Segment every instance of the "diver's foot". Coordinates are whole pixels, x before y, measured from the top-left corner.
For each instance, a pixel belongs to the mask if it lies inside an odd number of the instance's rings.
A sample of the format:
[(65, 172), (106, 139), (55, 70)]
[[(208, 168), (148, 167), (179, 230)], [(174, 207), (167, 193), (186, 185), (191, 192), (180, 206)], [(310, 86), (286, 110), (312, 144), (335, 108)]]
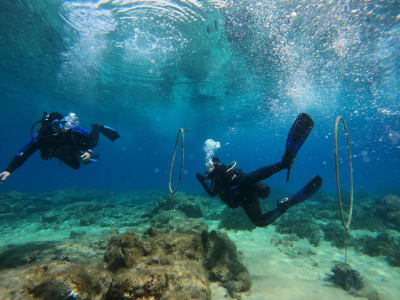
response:
[(116, 130), (110, 127), (103, 125), (93, 124), (93, 126), (97, 126), (98, 129), (101, 134), (111, 141), (114, 141), (120, 137), (120, 136)]
[(277, 206), (278, 207), (287, 208), (291, 207), (291, 206), (302, 202), (308, 199), (312, 196), (318, 191), (322, 184), (322, 178), (318, 175), (314, 177), (301, 189), (301, 190), (294, 195), (288, 198), (287, 197), (282, 199), (278, 201)]
[(277, 201), (277, 207), (280, 208), (288, 208), (290, 207), (289, 202), (289, 197), (286, 197)]

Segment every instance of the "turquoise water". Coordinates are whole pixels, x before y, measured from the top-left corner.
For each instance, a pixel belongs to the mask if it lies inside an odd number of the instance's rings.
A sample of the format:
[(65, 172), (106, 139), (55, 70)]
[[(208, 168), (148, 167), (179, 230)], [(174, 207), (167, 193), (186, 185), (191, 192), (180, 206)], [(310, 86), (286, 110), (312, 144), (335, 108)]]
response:
[[(301, 150), (292, 169), (290, 185), (285, 182), (285, 171), (267, 180), (274, 192), (288, 194), (295, 192), (315, 174), (320, 174), (324, 180), (322, 192), (335, 193), (334, 127), (336, 116), (344, 116), (349, 129), (354, 173), (355, 202), (388, 194), (400, 195), (400, 2), (392, 0), (376, 1), (349, 0), (325, 1), (265, 0), (151, 1), (105, 0), (101, 1), (23, 0), (2, 0), (0, 4), (0, 117), (1, 138), (0, 165), (4, 169), (10, 160), (30, 137), (30, 127), (45, 111), (74, 112), (79, 116), (82, 126), (89, 129), (92, 123), (105, 124), (117, 129), (121, 136), (114, 144), (102, 137), (96, 151), (101, 155), (99, 161), (75, 171), (55, 160), (43, 161), (36, 153), (0, 187), (0, 192), (44, 193), (74, 188), (120, 193), (156, 191), (168, 192), (168, 172), (177, 130), (183, 128), (189, 130), (185, 134), (185, 165), (180, 192), (205, 195), (194, 175), (204, 172), (205, 155), (203, 148), (205, 140), (211, 138), (222, 143), (216, 154), (225, 164), (235, 160), (240, 168), (247, 172), (281, 159), (289, 127), (300, 112), (307, 112), (314, 120), (315, 126), (307, 142)], [(350, 190), (344, 134), (341, 127), (339, 140), (340, 170), (344, 191)], [(180, 160), (178, 155), (175, 167), (175, 182)]]
[[(398, 186), (399, 132), (399, 4), (395, 1), (332, 1), (328, 3), (317, 1), (227, 1), (54, 1), (1, 1), (1, 19), (0, 82), (2, 93), (2, 132), (1, 163), (4, 167), (28, 138), (31, 124), (40, 118), (43, 111), (77, 112), (83, 126), (89, 128), (92, 122), (108, 124), (121, 132), (121, 138), (115, 145), (102, 140), (98, 148), (101, 155), (101, 161), (77, 172), (58, 166), (57, 162), (43, 162), (34, 157), (12, 176), (2, 189), (43, 190), (77, 185), (115, 189), (150, 188), (164, 189), (166, 185), (165, 172), (168, 168), (176, 131), (181, 127), (189, 129), (186, 146), (186, 173), (184, 190), (199, 190), (193, 174), (203, 169), (204, 154), (202, 149), (205, 139), (212, 138), (223, 143), (218, 155), (225, 161), (237, 160), (245, 171), (280, 159), (289, 127), (299, 112), (308, 112), (314, 119), (316, 124), (312, 135), (299, 156), (293, 171), (293, 179), (318, 173), (325, 178), (325, 188), (334, 190), (333, 171), (333, 127), (336, 116), (341, 115), (347, 119), (351, 138), (357, 191), (394, 190)], [(272, 178), (274, 184), (280, 185), (283, 180)]]

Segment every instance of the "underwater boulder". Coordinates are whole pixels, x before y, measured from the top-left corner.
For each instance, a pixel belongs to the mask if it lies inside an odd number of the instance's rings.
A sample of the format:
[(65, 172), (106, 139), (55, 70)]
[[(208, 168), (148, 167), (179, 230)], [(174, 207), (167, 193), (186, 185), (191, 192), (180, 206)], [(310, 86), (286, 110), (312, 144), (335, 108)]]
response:
[(134, 234), (129, 232), (122, 235), (113, 237), (109, 242), (104, 258), (107, 268), (115, 274), (105, 297), (108, 300), (126, 297), (134, 299), (139, 298), (174, 299), (211, 299), (211, 293), (209, 287), (209, 280), (219, 282), (232, 296), (250, 289), (251, 281), (247, 269), (240, 263), (235, 245), (226, 235), (213, 231), (209, 233), (205, 230), (201, 235), (195, 234), (160, 233), (152, 229), (147, 235), (148, 239), (140, 239)]
[(157, 234), (146, 240), (141, 240), (132, 233), (126, 233), (121, 236), (116, 236), (110, 240), (104, 259), (110, 270), (117, 272), (118, 276), (114, 276), (109, 288), (105, 296), (106, 300), (128, 298), (135, 299), (139, 298), (174, 299), (211, 299), (211, 293), (208, 284), (207, 273), (203, 266), (204, 256), (204, 250), (199, 236), (193, 235), (171, 234)]
[(249, 273), (242, 263), (239, 260), (238, 253), (235, 245), (229, 238), (226, 233), (221, 233), (214, 231), (202, 233), (202, 241), (205, 253), (205, 266), (209, 273), (209, 280), (220, 282), (228, 291), (231, 297), (235, 297), (237, 293), (244, 292), (250, 290), (252, 284)]
[(27, 299), (54, 300), (75, 299), (79, 300), (101, 299), (101, 295), (105, 293), (109, 285), (109, 280), (102, 270), (93, 266), (76, 264), (65, 261), (54, 261), (44, 264), (36, 264), (24, 266), (17, 269), (9, 269), (5, 274), (1, 274), (1, 278), (0, 299)]
[(225, 207), (221, 213), (218, 228), (222, 229), (221, 228), (229, 230), (233, 230), (237, 231), (244, 230), (250, 231), (255, 229), (256, 227), (251, 221), (242, 208), (240, 207), (236, 209), (232, 209), (228, 207)]
[(178, 204), (176, 208), (184, 213), (187, 217), (194, 218), (200, 218), (204, 216), (204, 208), (201, 203), (191, 203), (186, 202)]
[(122, 235), (118, 235), (111, 238), (104, 256), (104, 260), (106, 263), (108, 269), (114, 272), (122, 268), (132, 268), (138, 263), (138, 259), (143, 256), (146, 256), (149, 252), (145, 243), (138, 237), (134, 234), (128, 232)]

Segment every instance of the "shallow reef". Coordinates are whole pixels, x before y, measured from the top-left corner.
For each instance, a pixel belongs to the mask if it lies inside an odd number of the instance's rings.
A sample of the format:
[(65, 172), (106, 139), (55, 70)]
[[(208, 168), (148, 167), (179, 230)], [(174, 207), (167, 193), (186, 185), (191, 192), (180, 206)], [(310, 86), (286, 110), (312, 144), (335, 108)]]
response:
[(209, 281), (219, 282), (225, 288), (232, 297), (238, 297), (237, 293), (248, 291), (251, 286), (250, 276), (247, 270), (240, 261), (235, 245), (225, 234), (214, 231), (210, 232), (204, 231), (200, 234), (157, 233), (142, 238), (131, 232), (127, 232), (121, 235), (112, 236), (108, 242), (102, 260), (100, 255), (90, 263), (80, 263), (67, 257), (41, 257), (40, 261), (28, 261), (20, 262), (18, 268), (14, 265), (4, 265), (0, 275), (2, 279), (0, 298), (27, 299), (142, 299), (211, 299)]
[[(231, 297), (240, 298), (240, 293), (248, 291), (251, 286), (250, 276), (246, 268), (241, 262), (235, 245), (225, 233), (214, 231), (208, 232), (208, 226), (202, 220), (212, 208), (219, 207), (214, 204), (204, 207), (200, 205), (204, 199), (179, 193), (172, 199), (162, 195), (152, 194), (157, 200), (150, 203), (135, 201), (134, 195), (126, 195), (125, 201), (114, 201), (113, 195), (109, 194), (107, 200), (93, 193), (75, 196), (76, 191), (71, 191), (73, 201), (58, 201), (68, 193), (47, 195), (52, 205), (43, 205), (37, 201), (38, 196), (33, 197), (19, 193), (6, 196), (10, 203), (17, 198), (28, 207), (34, 207), (22, 224), (40, 223), (39, 231), (52, 231), (73, 228), (63, 240), (4, 245), (0, 249), (0, 298), (27, 299), (211, 299), (210, 282), (220, 283)], [(94, 227), (103, 232), (100, 236), (91, 234)], [(124, 233), (120, 234), (118, 228), (126, 228)], [(16, 226), (22, 225), (15, 217)]]
[(289, 212), (278, 220), (276, 227), (276, 231), (283, 234), (296, 234), (300, 238), (304, 238), (309, 240), (310, 244), (317, 246), (319, 245), (321, 238), (321, 231), (319, 227), (307, 214), (298, 211), (295, 213), (291, 213)]
[(369, 236), (365, 236), (358, 238), (354, 239), (352, 243), (353, 246), (360, 251), (365, 254), (372, 257), (381, 256), (386, 256), (388, 263), (392, 266), (396, 267), (400, 267), (400, 242), (386, 233), (380, 233), (375, 237)]
[(221, 213), (220, 217), (219, 228), (238, 231), (239, 230), (245, 230), (250, 231), (255, 229), (256, 227), (250, 220), (242, 208), (240, 207), (236, 209), (232, 209), (228, 207), (225, 207)]
[[(0, 193), (0, 299), (212, 299), (211, 285), (216, 283), (226, 291), (226, 296), (237, 299), (251, 290), (252, 283), (250, 275), (234, 242), (229, 238), (228, 234), (243, 231), (257, 231), (242, 209), (229, 209), (219, 199), (179, 193), (170, 198), (169, 194), (156, 192), (118, 193), (73, 189), (43, 194)], [(332, 195), (321, 193), (312, 199), (291, 208), (274, 225), (276, 231), (270, 241), (270, 245), (286, 255), (290, 259), (305, 258), (317, 266), (316, 256), (322, 240), (330, 242), (332, 246), (342, 249), (346, 246), (371, 257), (385, 257), (389, 266), (400, 267), (400, 235), (396, 214), (400, 206), (400, 198), (395, 195), (363, 195), (354, 205), (354, 213), (350, 233), (346, 235), (338, 216), (336, 199)], [(274, 199), (267, 199), (261, 203), (265, 212), (276, 205)], [(373, 291), (367, 299), (377, 299)], [(312, 246), (301, 242), (302, 238), (308, 240)], [(363, 286), (356, 294), (366, 290)], [(339, 267), (339, 271), (348, 269)]]

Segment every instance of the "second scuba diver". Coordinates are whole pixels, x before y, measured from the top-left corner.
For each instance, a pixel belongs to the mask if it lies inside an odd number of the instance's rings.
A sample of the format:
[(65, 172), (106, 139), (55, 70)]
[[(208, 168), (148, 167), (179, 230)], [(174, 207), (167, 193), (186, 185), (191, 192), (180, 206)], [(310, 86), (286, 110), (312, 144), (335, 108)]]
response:
[[(297, 193), (291, 196), (278, 201), (276, 208), (263, 214), (259, 202), (259, 197), (264, 198), (268, 197), (270, 191), (269, 187), (260, 182), (265, 179), (282, 170), (287, 169), (287, 181), (288, 181), (291, 167), (294, 162), (297, 153), (307, 138), (313, 127), (313, 120), (307, 114), (303, 113), (298, 116), (289, 133), (286, 144), (286, 150), (281, 161), (272, 165), (260, 168), (250, 173), (246, 174), (240, 170), (236, 170), (221, 163), (217, 157), (213, 157), (210, 170), (204, 175), (196, 174), (196, 176), (207, 193), (212, 197), (217, 196), (231, 208), (242, 207), (250, 219), (256, 226), (265, 227), (272, 223), (276, 220), (292, 206), (304, 201), (316, 193), (321, 186), (322, 182), (322, 178), (318, 175), (314, 177)], [(205, 180), (211, 180), (210, 184)]]
[(47, 160), (54, 157), (58, 159), (74, 169), (79, 169), (82, 163), (87, 164), (94, 160), (99, 155), (93, 155), (93, 148), (98, 145), (99, 132), (112, 141), (120, 137), (118, 133), (113, 129), (104, 125), (93, 124), (91, 132), (89, 132), (85, 129), (80, 127), (78, 117), (73, 112), (64, 117), (60, 113), (54, 112), (49, 114), (44, 113), (42, 119), (38, 121), (32, 126), (32, 131), (36, 124), (40, 124), (40, 127), (36, 133), (32, 135), (27, 143), (13, 158), (6, 169), (0, 175), (0, 183), (4, 182), (16, 169), (23, 165), (26, 160), (36, 151), (40, 149), (40, 155), (43, 159)]

